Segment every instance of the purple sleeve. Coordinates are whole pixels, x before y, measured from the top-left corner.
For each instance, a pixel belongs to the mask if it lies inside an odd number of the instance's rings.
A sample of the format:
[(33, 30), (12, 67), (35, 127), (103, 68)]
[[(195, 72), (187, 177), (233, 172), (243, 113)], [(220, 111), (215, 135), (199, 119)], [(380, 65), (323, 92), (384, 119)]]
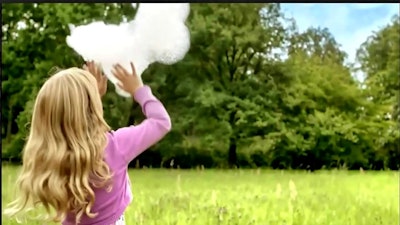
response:
[(142, 123), (136, 126), (132, 126), (121, 128), (113, 132), (114, 139), (117, 146), (117, 150), (123, 157), (126, 160), (126, 164), (130, 162), (140, 154), (163, 138), (171, 129), (171, 121), (168, 113), (163, 105), (152, 93), (150, 87), (146, 86), (143, 86), (135, 92), (134, 99), (139, 103), (146, 118)]

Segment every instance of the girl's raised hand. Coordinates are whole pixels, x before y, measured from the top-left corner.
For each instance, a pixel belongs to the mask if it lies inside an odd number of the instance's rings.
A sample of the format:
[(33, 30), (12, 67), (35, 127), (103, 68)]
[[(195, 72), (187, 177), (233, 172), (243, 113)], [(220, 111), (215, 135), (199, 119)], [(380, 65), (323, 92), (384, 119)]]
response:
[(112, 72), (116, 78), (121, 82), (117, 84), (122, 90), (123, 90), (127, 92), (133, 96), (137, 89), (138, 89), (143, 86), (143, 83), (141, 79), (136, 73), (135, 68), (133, 63), (131, 61), (130, 65), (131, 65), (132, 72), (131, 74), (119, 64), (115, 65), (112, 71)]

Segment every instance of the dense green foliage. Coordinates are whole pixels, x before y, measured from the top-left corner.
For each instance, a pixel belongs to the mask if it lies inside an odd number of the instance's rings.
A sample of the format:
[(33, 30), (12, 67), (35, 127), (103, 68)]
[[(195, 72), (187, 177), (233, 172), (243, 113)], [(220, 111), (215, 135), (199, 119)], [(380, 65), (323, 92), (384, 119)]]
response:
[[(191, 31), (191, 49), (183, 61), (171, 66), (153, 64), (143, 75), (144, 81), (150, 85), (169, 111), (173, 124), (173, 130), (165, 139), (138, 158), (132, 165), (159, 167), (225, 167), (229, 166), (314, 169), (340, 167), (355, 169), (399, 169), (399, 153), (397, 144), (399, 140), (398, 120), (399, 60), (399, 17), (395, 16), (387, 26), (366, 38), (358, 53), (359, 69), (344, 65), (345, 54), (328, 30), (311, 28), (302, 33), (298, 32), (294, 20), (283, 16), (278, 4), (191, 4), (191, 13), (188, 20), (188, 25)], [(69, 33), (68, 24), (84, 24), (98, 19), (111, 23), (134, 18), (135, 10), (130, 4), (103, 3), (27, 4), (3, 4), (2, 45), (2, 158), (18, 160), (27, 134), (31, 111), (36, 92), (55, 67), (81, 66), (84, 61), (66, 45), (65, 38)], [(142, 121), (143, 117), (139, 108), (129, 100), (117, 96), (111, 86), (104, 100), (105, 117), (113, 129)], [(360, 70), (367, 76), (364, 84), (351, 77), (353, 70)], [(279, 48), (289, 53), (285, 59), (273, 52)], [(17, 26), (22, 20), (26, 25), (23, 29)]]
[[(365, 172), (336, 170), (312, 173), (301, 171), (241, 170), (171, 170), (130, 170), (129, 175), (132, 182), (132, 190), (135, 197), (132, 203), (125, 212), (126, 224), (131, 225), (242, 225), (375, 225), (398, 225), (399, 221), (398, 210), (398, 201), (399, 197), (398, 186), (399, 175), (397, 171), (389, 171), (381, 172), (369, 171)], [(13, 199), (14, 182), (20, 167), (2, 166), (2, 207)], [(1, 225), (19, 225), (16, 221), (3, 216)], [(42, 225), (43, 221), (35, 220), (29, 220), (22, 224), (36, 225)], [(37, 208), (29, 214), (36, 215), (42, 212), (41, 208)]]

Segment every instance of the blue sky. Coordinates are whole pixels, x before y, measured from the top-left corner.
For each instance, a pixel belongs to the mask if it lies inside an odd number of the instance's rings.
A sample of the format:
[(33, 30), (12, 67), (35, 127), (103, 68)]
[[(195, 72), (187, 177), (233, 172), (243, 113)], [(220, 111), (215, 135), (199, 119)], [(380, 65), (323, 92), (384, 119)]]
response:
[(283, 4), (282, 2), (281, 6), (286, 15), (295, 18), (297, 24), (300, 31), (304, 31), (309, 27), (327, 27), (334, 36), (337, 42), (342, 45), (342, 50), (346, 51), (349, 55), (348, 61), (353, 62), (357, 48), (375, 31), (389, 23), (392, 16), (399, 13), (399, 4), (379, 3), (297, 3)]

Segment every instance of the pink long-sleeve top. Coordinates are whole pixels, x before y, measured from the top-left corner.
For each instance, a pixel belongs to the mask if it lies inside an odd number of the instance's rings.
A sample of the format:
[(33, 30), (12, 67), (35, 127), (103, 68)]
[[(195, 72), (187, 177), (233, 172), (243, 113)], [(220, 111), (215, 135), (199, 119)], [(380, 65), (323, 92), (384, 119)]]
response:
[[(107, 192), (107, 190), (94, 188), (95, 196), (95, 202), (91, 212), (99, 214), (93, 220), (85, 215), (81, 218), (80, 225), (106, 225), (113, 224), (124, 212), (132, 200), (132, 196), (128, 174), (128, 164), (140, 154), (163, 138), (171, 130), (171, 121), (167, 111), (161, 102), (152, 94), (151, 89), (147, 86), (143, 86), (136, 91), (134, 98), (140, 105), (146, 118), (142, 123), (136, 126), (131, 126), (118, 129), (107, 134), (108, 140), (108, 144), (105, 150), (105, 160), (113, 173), (113, 186), (111, 192)], [(75, 216), (71, 214), (61, 223), (64, 225), (71, 225), (75, 224)]]

